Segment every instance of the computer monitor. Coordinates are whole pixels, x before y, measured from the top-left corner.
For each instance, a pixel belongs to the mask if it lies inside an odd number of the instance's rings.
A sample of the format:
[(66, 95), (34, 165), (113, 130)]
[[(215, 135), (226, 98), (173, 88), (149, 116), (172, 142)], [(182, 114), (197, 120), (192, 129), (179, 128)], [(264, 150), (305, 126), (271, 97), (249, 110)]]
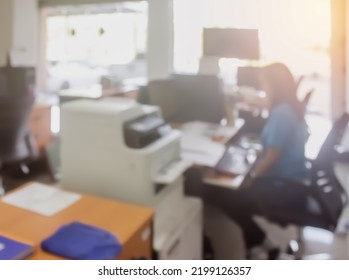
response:
[(208, 28), (204, 29), (203, 36), (203, 52), (204, 56), (213, 56), (225, 58), (232, 58), (247, 59), (256, 60), (260, 58), (259, 49), (259, 44), (258, 29), (241, 29), (229, 28), (225, 29), (217, 28)]
[(240, 86), (246, 86), (251, 87), (257, 90), (262, 90), (262, 88), (260, 80), (260, 76), (262, 69), (263, 68), (257, 67), (245, 66), (247, 67), (238, 67), (237, 72), (237, 85)]
[(176, 98), (176, 121), (180, 123), (199, 120), (200, 121), (215, 123), (219, 123), (226, 116), (225, 97), (223, 92), (221, 79), (214, 75), (196, 75), (174, 74), (172, 77), (174, 85)]

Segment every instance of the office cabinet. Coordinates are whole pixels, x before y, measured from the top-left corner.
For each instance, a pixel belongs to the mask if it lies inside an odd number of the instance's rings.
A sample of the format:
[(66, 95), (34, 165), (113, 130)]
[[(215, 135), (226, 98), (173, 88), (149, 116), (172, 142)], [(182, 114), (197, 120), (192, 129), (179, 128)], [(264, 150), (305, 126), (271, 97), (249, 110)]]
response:
[(152, 243), (153, 237), (152, 220), (148, 220), (145, 224), (138, 229), (128, 240), (124, 245), (120, 255), (118, 257), (119, 260), (129, 260), (148, 259), (152, 259)]
[(202, 246), (203, 242), (202, 240), (203, 218), (202, 214), (203, 212), (203, 205), (201, 199), (186, 197), (182, 203), (177, 206), (176, 212), (171, 214), (168, 218), (172, 221), (163, 225), (159, 225), (154, 229), (155, 234), (159, 236), (154, 240), (154, 248), (158, 260), (202, 260)]
[(6, 65), (7, 56), (9, 55), (12, 67), (23, 67), (36, 66), (37, 62), (38, 20), (38, 0), (0, 0), (0, 66)]

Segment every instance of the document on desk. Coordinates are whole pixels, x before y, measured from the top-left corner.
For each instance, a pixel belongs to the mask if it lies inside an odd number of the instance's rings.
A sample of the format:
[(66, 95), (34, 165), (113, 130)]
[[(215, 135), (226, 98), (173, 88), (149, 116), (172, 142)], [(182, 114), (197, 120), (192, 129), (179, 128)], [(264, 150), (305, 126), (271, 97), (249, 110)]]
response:
[(240, 119), (237, 119), (234, 127), (226, 126), (222, 126), (217, 124), (199, 121), (187, 122), (189, 123), (184, 124), (181, 130), (183, 133), (188, 134), (200, 136), (211, 137), (224, 137), (225, 139), (229, 139), (231, 138), (237, 133), (244, 123), (244, 121)]
[(33, 183), (28, 186), (24, 188), (7, 195), (5, 195), (2, 199), (3, 202), (11, 205), (31, 211), (45, 216), (50, 216), (54, 215), (70, 206), (74, 203), (80, 199), (81, 195), (65, 191), (39, 183)]
[(183, 134), (181, 138), (181, 158), (192, 160), (195, 164), (210, 167), (215, 167), (220, 159), (221, 159), (223, 155), (225, 150), (225, 146), (221, 143), (215, 142), (208, 138), (203, 136), (193, 135), (187, 134)]

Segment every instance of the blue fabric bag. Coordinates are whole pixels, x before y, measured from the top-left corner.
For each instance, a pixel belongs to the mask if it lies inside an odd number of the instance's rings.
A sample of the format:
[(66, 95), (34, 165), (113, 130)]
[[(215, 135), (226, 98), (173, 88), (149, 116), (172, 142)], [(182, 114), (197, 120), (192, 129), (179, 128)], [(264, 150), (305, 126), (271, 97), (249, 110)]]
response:
[(106, 260), (115, 259), (121, 251), (121, 245), (118, 241), (117, 238), (105, 230), (78, 222), (74, 222), (70, 224), (65, 225), (60, 228), (51, 236), (41, 243), (42, 249), (48, 252), (68, 259), (91, 260)]

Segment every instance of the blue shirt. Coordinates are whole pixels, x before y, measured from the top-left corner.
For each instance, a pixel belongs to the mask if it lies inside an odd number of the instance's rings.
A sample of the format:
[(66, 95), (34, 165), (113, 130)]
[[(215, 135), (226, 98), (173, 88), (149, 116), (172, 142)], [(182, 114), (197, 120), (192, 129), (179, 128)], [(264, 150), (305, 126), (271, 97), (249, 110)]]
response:
[(306, 167), (305, 151), (304, 147), (308, 137), (306, 124), (304, 120), (300, 120), (295, 112), (290, 105), (285, 103), (275, 106), (271, 111), (268, 120), (262, 132), (262, 137), (263, 150), (264, 154), (269, 148), (274, 148), (280, 151), (280, 156), (275, 164), (270, 169), (266, 175), (269, 176), (273, 176), (284, 177), (300, 181), (304, 181), (308, 179), (308, 171)]

